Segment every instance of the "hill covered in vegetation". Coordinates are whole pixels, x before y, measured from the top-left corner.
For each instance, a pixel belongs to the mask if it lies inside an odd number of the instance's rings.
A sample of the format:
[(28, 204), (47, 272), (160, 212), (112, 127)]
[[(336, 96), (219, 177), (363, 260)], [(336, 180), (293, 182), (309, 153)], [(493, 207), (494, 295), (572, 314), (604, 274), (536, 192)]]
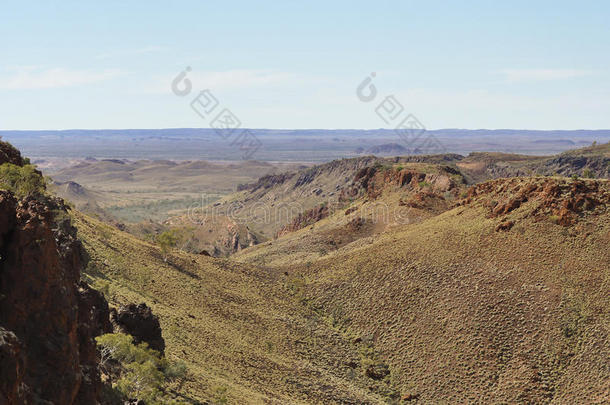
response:
[[(608, 319), (610, 315), (608, 262), (610, 183), (606, 180), (552, 176), (526, 176), (491, 180), (470, 186), (472, 174), (459, 169), (452, 157), (396, 160), (361, 159), (318, 166), (293, 174), (263, 178), (228, 198), (246, 200), (256, 195), (266, 203), (297, 201), (304, 194), (311, 207), (284, 224), (272, 223), (275, 236), (256, 246), (244, 248), (227, 260), (173, 250), (166, 263), (159, 249), (85, 216), (78, 216), (79, 229), (99, 268), (90, 273), (96, 283), (108, 283), (115, 300), (145, 299), (159, 314), (170, 353), (185, 360), (193, 374), (183, 387), (192, 399), (224, 394), (230, 402), (380, 403), (496, 401), (505, 402), (556, 403), (607, 400)], [(346, 198), (342, 206), (323, 206), (316, 198), (334, 191)], [(137, 259), (130, 266), (121, 255), (125, 248)], [(371, 208), (384, 203), (397, 217)], [(346, 183), (338, 191), (337, 182)]]
[[(610, 356), (610, 255), (610, 180), (583, 175), (606, 157), (605, 144), (549, 158), (473, 154), (349, 159), (267, 176), (241, 186), (239, 191), (199, 210), (198, 215), (217, 209), (215, 221), (235, 221), (234, 212), (250, 215), (231, 235), (250, 234), (259, 243), (232, 249), (228, 259), (190, 253), (176, 245), (177, 235), (169, 232), (155, 244), (71, 208), (49, 194), (39, 172), (8, 147), (0, 175), (5, 191), (1, 191), (2, 271), (0, 275), (0, 388), (8, 404), (41, 399), (57, 403), (119, 403), (126, 400), (144, 400), (148, 403), (451, 403), (478, 402), (523, 403), (603, 403), (610, 400), (607, 360)], [(571, 176), (529, 174), (567, 156)], [(302, 207), (279, 220), (263, 222), (269, 208), (292, 205)], [(216, 232), (205, 215), (192, 231)], [(173, 229), (186, 229), (186, 221), (197, 217), (185, 215), (174, 218)], [(63, 372), (48, 380), (50, 364)], [(517, 176), (499, 177), (514, 170), (524, 171)], [(569, 159), (586, 157), (584, 166)]]

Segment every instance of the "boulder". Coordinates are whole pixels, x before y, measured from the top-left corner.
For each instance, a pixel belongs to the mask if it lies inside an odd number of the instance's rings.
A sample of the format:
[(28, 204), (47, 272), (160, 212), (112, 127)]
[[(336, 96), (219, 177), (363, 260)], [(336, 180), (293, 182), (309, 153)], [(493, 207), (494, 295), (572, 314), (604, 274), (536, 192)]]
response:
[(144, 303), (138, 305), (131, 304), (119, 307), (118, 311), (112, 308), (110, 316), (115, 332), (128, 334), (134, 337), (134, 343), (146, 342), (150, 348), (158, 351), (163, 354), (164, 353), (165, 345), (158, 317), (152, 313), (152, 309)]

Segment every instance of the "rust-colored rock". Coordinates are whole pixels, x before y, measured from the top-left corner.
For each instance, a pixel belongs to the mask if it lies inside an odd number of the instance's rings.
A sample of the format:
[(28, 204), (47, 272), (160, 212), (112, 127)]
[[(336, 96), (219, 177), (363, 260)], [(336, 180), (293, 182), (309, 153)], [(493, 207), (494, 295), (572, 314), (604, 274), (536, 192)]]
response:
[(293, 232), (306, 227), (319, 221), (327, 217), (330, 212), (328, 206), (324, 204), (301, 213), (294, 218), (290, 223), (285, 226), (278, 232), (277, 236), (279, 237), (288, 233)]
[(97, 403), (101, 386), (97, 367), (99, 360), (94, 338), (105, 329), (102, 320), (108, 317), (107, 305), (103, 297), (80, 282), (80, 271), (86, 259), (81, 245), (76, 236), (76, 231), (69, 223), (62, 200), (45, 197), (29, 197), (18, 202), (10, 192), (0, 192), (0, 249), (2, 256), (0, 271), (0, 327), (2, 331), (0, 372), (1, 378), (0, 404), (40, 403), (69, 404)]
[(457, 183), (449, 176), (457, 174), (455, 170), (449, 167), (442, 167), (440, 173), (424, 173), (413, 169), (405, 168), (390, 168), (383, 170), (372, 167), (367, 167), (362, 169), (355, 175), (351, 189), (347, 189), (340, 197), (340, 201), (352, 197), (359, 195), (360, 190), (365, 190), (367, 195), (370, 200), (375, 200), (382, 194), (387, 187), (396, 187), (400, 189), (415, 190), (422, 188), (422, 184), (433, 192), (443, 193), (457, 188)]
[(497, 225), (495, 229), (497, 231), (507, 231), (511, 229), (514, 225), (514, 221), (504, 221)]
[(409, 394), (405, 394), (402, 396), (402, 400), (407, 402), (411, 401), (415, 401), (419, 399), (420, 395), (417, 393), (407, 393)]
[[(468, 192), (468, 198), (462, 201), (461, 205), (470, 204), (481, 199), (484, 206), (488, 208), (490, 217), (497, 217), (506, 215), (519, 208), (526, 203), (532, 202), (530, 214), (541, 218), (550, 217), (558, 224), (564, 226), (570, 226), (577, 222), (579, 217), (587, 212), (595, 212), (598, 208), (603, 210), (610, 202), (609, 182), (605, 181), (590, 181), (549, 178), (531, 178), (527, 179), (515, 178), (494, 180), (472, 186)], [(493, 200), (487, 196), (493, 196)], [(503, 230), (501, 226), (499, 230)]]

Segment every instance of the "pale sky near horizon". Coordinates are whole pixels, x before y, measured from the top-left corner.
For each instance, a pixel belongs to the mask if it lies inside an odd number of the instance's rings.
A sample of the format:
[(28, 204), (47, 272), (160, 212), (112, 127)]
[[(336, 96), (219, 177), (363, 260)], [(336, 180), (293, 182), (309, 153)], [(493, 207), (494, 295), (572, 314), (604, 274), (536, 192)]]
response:
[[(199, 91), (207, 88), (240, 119), (244, 128), (374, 128), (389, 127), (373, 112), (378, 101), (392, 94), (428, 128), (610, 129), (610, 1), (522, 1), (500, 2), (478, 1), (298, 1), (219, 2), (185, 1), (173, 5), (158, 1), (50, 1), (4, 2), (0, 10), (0, 129), (145, 128), (208, 127), (209, 123), (193, 112), (188, 103)], [(175, 96), (169, 87), (172, 80), (189, 65), (193, 91), (186, 97)], [(356, 98), (356, 87), (373, 71), (379, 98), (367, 104)]]

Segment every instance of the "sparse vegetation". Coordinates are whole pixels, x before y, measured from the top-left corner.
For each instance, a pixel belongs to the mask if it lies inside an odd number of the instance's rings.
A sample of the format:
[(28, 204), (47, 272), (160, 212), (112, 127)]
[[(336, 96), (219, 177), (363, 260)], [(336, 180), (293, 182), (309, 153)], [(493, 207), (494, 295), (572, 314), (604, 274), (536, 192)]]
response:
[(186, 376), (186, 365), (182, 362), (171, 362), (157, 352), (149, 348), (146, 343), (134, 344), (131, 336), (118, 333), (100, 335), (96, 340), (101, 354), (100, 369), (109, 379), (112, 387), (123, 400), (133, 399), (142, 400), (151, 405), (179, 404), (179, 402), (175, 401), (167, 396), (166, 389), (169, 384), (175, 381), (183, 381)]
[[(184, 360), (188, 366), (188, 377), (180, 387), (176, 382), (169, 386), (181, 394), (175, 398), (192, 403), (213, 403), (225, 396), (230, 403), (260, 403), (275, 398), (311, 398), (303, 402), (331, 402), (329, 392), (342, 398), (353, 398), (357, 402), (382, 403), (385, 397), (375, 389), (371, 391), (366, 387), (370, 379), (362, 373), (351, 374), (350, 370), (326, 365), (341, 363), (344, 359), (358, 356), (358, 351), (347, 337), (339, 337), (321, 316), (311, 314), (311, 308), (306, 293), (307, 280), (297, 275), (286, 277), (286, 282), (293, 288), (279, 286), (263, 271), (250, 272), (254, 267), (229, 261), (188, 254), (179, 250), (173, 251), (171, 263), (165, 263), (151, 245), (108, 226), (111, 236), (102, 242), (96, 230), (100, 223), (96, 220), (75, 212), (75, 221), (93, 263), (90, 283), (100, 280), (109, 282), (113, 306), (126, 302), (149, 302), (161, 321), (167, 356)], [(312, 368), (300, 369), (304, 356), (308, 356)], [(291, 370), (298, 370), (300, 377), (292, 379), (292, 372), (277, 364), (283, 364)], [(316, 383), (321, 378), (329, 382), (330, 390)], [(257, 379), (250, 379), (252, 369), (257, 369)], [(219, 387), (227, 388), (222, 396), (216, 394)], [(129, 252), (129, 261), (123, 258), (123, 252)]]
[[(110, 282), (113, 300), (149, 300), (161, 318), (168, 351), (187, 360), (192, 380), (186, 380), (180, 390), (186, 396), (209, 403), (282, 401), (333, 403), (340, 400), (376, 403), (452, 401), (510, 402), (519, 397), (522, 402), (571, 401), (584, 385), (598, 393), (600, 377), (606, 376), (592, 348), (601, 343), (597, 331), (608, 300), (602, 296), (606, 254), (601, 249), (608, 226), (606, 206), (600, 203), (608, 184), (601, 180), (582, 182), (584, 189), (576, 191), (568, 176), (494, 180), (468, 194), (466, 184), (433, 165), (409, 164), (409, 171), (420, 172), (401, 186), (394, 184), (370, 196), (376, 180), (367, 174), (370, 186), (363, 193), (353, 193), (354, 211), (335, 211), (306, 227), (240, 252), (230, 260), (215, 259), (173, 250), (171, 263), (164, 262), (154, 247), (109, 227), (107, 241), (95, 232), (97, 221), (81, 216), (79, 226), (95, 263)], [(321, 206), (316, 189), (328, 194), (337, 186), (304, 176), (294, 195), (277, 193), (274, 185), (255, 193), (277, 203), (306, 195), (311, 208)], [(408, 207), (416, 220), (386, 227), (365, 214), (373, 203)], [(585, 193), (597, 186), (596, 196), (586, 195), (587, 209), (574, 216), (575, 226), (557, 208), (573, 193)], [(559, 304), (555, 297), (568, 283), (559, 276), (582, 282)], [(455, 183), (447, 192), (437, 180), (441, 174)], [(245, 201), (255, 195), (245, 190), (230, 201)], [(293, 183), (276, 188), (291, 191), (300, 176), (295, 176)], [(180, 237), (180, 227), (174, 224), (171, 241)], [(588, 229), (586, 243), (579, 238), (580, 229)], [(395, 173), (373, 173), (380, 178), (391, 178)], [(470, 198), (456, 203), (450, 200), (459, 195)], [(521, 381), (527, 381), (529, 391), (523, 393)], [(130, 261), (119, 256), (128, 248)], [(235, 227), (229, 220), (220, 227)], [(540, 375), (529, 375), (534, 366)]]
[[(129, 223), (135, 223), (152, 220), (159, 223), (165, 220), (174, 213), (183, 212), (195, 204), (201, 203), (202, 197), (190, 197), (178, 199), (161, 199), (154, 201), (145, 201), (128, 204), (115, 204), (104, 207), (104, 211), (122, 221)], [(205, 202), (213, 203), (219, 198), (216, 196), (208, 196)], [(137, 196), (133, 198), (137, 200)]]
[(225, 386), (219, 386), (214, 389), (213, 405), (223, 405), (228, 404), (228, 399), (227, 394), (228, 388)]
[(13, 192), (19, 197), (23, 198), (23, 197), (40, 195), (44, 193), (46, 189), (46, 182), (43, 176), (36, 170), (35, 166), (31, 165), (18, 166), (11, 163), (5, 163), (0, 166), (0, 188)]

